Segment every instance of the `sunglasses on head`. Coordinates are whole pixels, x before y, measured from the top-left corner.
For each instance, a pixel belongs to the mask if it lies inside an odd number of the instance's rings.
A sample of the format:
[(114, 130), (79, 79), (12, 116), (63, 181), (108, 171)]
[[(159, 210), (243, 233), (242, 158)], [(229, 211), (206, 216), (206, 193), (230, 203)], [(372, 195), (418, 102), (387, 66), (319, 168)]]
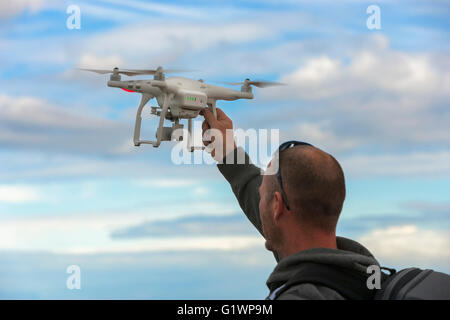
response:
[[(278, 151), (278, 156), (279, 158), (281, 152), (287, 149), (300, 145), (308, 146), (312, 146), (311, 144), (304, 142), (291, 140), (283, 143), (279, 146)], [(282, 198), (285, 204), (287, 209), (290, 210), (290, 208), (287, 199), (286, 194), (283, 187), (281, 173), (281, 169), (280, 164), (278, 165), (277, 178), (280, 187)]]

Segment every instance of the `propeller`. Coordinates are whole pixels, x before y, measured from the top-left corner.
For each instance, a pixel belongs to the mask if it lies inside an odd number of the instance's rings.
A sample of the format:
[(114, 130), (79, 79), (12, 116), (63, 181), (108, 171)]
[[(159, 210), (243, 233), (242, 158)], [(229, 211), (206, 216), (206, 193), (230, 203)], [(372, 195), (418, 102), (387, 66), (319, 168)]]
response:
[(252, 81), (249, 79), (247, 79), (243, 82), (223, 82), (223, 83), (231, 85), (245, 85), (249, 86), (252, 85), (257, 87), (262, 88), (273, 86), (287, 85), (284, 83), (277, 82), (263, 81)]
[(133, 76), (141, 74), (133, 71), (125, 70), (126, 71), (119, 70), (117, 67), (112, 70), (96, 69), (90, 69), (82, 68), (78, 68), (78, 70), (88, 71), (97, 73), (102, 74), (106, 74), (110, 73), (117, 74), (124, 74), (128, 76)]
[(156, 69), (126, 69), (126, 70), (137, 74), (144, 75), (153, 75), (157, 73), (173, 73), (188, 72), (192, 72), (192, 70), (178, 69), (164, 69), (164, 68), (160, 66)]

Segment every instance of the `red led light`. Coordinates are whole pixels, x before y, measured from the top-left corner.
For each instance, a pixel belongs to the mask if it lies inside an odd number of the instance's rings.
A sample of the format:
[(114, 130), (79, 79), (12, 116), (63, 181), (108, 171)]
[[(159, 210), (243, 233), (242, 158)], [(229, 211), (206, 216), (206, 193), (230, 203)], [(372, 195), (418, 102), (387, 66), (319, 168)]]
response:
[(134, 91), (123, 88), (121, 89), (127, 92), (134, 92)]

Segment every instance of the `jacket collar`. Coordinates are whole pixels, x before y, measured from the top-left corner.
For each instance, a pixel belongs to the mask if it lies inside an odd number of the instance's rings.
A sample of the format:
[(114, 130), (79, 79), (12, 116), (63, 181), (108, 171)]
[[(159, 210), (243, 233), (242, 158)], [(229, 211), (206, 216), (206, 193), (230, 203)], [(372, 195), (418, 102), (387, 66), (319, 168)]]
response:
[(378, 261), (373, 256), (368, 249), (356, 241), (341, 237), (336, 237), (337, 243), (337, 249), (323, 248), (314, 248), (297, 252), (279, 261), (279, 262), (269, 277), (266, 283), (268, 287), (271, 291), (285, 283), (297, 272), (298, 265), (303, 262), (312, 262), (338, 266), (365, 273), (369, 265), (379, 265)]

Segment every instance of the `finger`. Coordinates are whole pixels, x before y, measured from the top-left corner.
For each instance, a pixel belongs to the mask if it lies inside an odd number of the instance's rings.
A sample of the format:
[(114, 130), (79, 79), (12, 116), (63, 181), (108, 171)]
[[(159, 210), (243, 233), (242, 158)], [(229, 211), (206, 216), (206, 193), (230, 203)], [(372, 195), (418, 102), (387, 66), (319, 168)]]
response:
[(231, 120), (220, 108), (216, 108), (217, 114), (217, 120)]
[(206, 130), (210, 129), (210, 128), (207, 122), (206, 121), (205, 119), (202, 123), (202, 128), (203, 134)]
[(210, 141), (210, 135), (206, 134), (208, 131), (209, 130), (210, 130), (209, 126), (205, 120), (202, 124), (202, 140), (206, 141)]
[(205, 118), (205, 119), (210, 127), (213, 128), (213, 127), (217, 127), (217, 120), (213, 114), (210, 110), (205, 108), (205, 109), (202, 110), (202, 113)]

